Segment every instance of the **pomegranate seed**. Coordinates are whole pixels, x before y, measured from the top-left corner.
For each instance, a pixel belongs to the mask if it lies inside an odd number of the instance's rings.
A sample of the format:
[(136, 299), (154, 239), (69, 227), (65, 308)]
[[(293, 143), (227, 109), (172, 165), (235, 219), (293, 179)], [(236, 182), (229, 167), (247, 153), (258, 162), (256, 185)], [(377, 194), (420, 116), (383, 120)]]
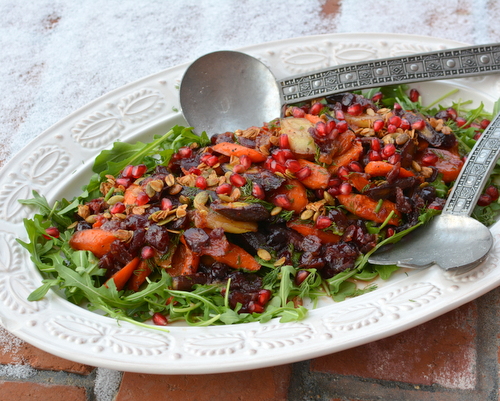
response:
[(379, 152), (381, 149), (381, 144), (379, 140), (379, 139), (374, 138), (371, 142), (371, 150)]
[(233, 186), (227, 183), (224, 183), (217, 187), (215, 191), (216, 193), (217, 194), (221, 194), (228, 195), (232, 192)]
[(328, 187), (334, 187), (338, 186), (343, 182), (338, 178), (331, 178), (328, 183)]
[(357, 172), (363, 172), (363, 169), (359, 162), (355, 161), (351, 161), (347, 166), (350, 171)]
[(282, 164), (278, 163), (276, 160), (272, 159), (270, 163), (270, 170), (274, 172), (278, 172), (284, 174), (286, 173), (286, 167)]
[(395, 154), (396, 150), (396, 148), (394, 144), (390, 143), (385, 145), (382, 151), (382, 155), (384, 159), (385, 157), (386, 159)]
[(318, 121), (320, 122), (316, 123), (315, 128), (316, 132), (318, 135), (323, 137), (327, 135), (326, 128), (326, 124), (322, 121)]
[[(335, 118), (338, 120), (345, 120), (345, 116), (343, 111), (341, 110), (336, 110), (335, 114)], [(337, 122), (337, 126), (338, 128), (338, 124)]]
[(156, 312), (158, 313), (154, 313), (152, 319), (154, 324), (157, 325), (162, 326), (166, 326), (168, 323), (168, 321), (166, 317), (160, 313)]
[(293, 107), (292, 112), (293, 117), (298, 118), (304, 118), (305, 116), (305, 111), (302, 109), (298, 107)]
[(335, 186), (330, 188), (326, 191), (331, 195), (334, 196), (340, 195), (341, 194), (339, 186)]
[(300, 180), (303, 180), (307, 178), (311, 175), (312, 171), (310, 167), (306, 166), (305, 166), (295, 173), (295, 177)]
[(209, 157), (204, 161), (204, 162), (207, 166), (212, 167), (219, 163), (219, 160), (217, 156), (213, 155)]
[(196, 179), (195, 184), (195, 186), (200, 189), (203, 190), (205, 190), (208, 186), (208, 184), (206, 178), (202, 176), (200, 176)]
[(375, 93), (371, 99), (374, 103), (381, 101), (383, 97), (383, 93), (382, 92), (379, 92)]
[(295, 173), (299, 171), (302, 167), (298, 161), (294, 159), (288, 159), (285, 163), (286, 168), (292, 173)]
[(242, 155), (241, 157), (240, 155), (240, 164), (244, 166), (245, 168), (245, 170), (251, 167), (252, 161), (250, 157), (246, 155)]
[(287, 159), (285, 154), (284, 149), (277, 149), (272, 152), (272, 157), (279, 163), (284, 165)]
[(438, 210), (442, 210), (443, 206), (443, 205), (440, 204), (435, 202), (433, 202), (427, 207), (430, 209)]
[(274, 199), (274, 204), (277, 206), (287, 209), (291, 208), (292, 204), (290, 200), (286, 194), (278, 194)]
[(333, 120), (331, 120), (326, 123), (326, 131), (329, 135), (336, 127), (336, 122)]
[(298, 286), (300, 286), (310, 274), (311, 273), (305, 270), (298, 270), (295, 277), (295, 284)]
[(425, 128), (426, 124), (424, 120), (417, 120), (411, 124), (411, 128), (415, 130), (423, 130)]
[(410, 100), (415, 103), (416, 102), (418, 102), (420, 95), (419, 91), (415, 89), (411, 89), (409, 95)]
[(348, 128), (348, 123), (344, 120), (336, 123), (336, 128), (339, 134), (346, 132)]
[(325, 190), (323, 189), (316, 189), (314, 192), (316, 197), (319, 199), (323, 199), (324, 198), (324, 194)]
[(315, 224), (316, 228), (320, 229), (324, 229), (329, 227), (332, 223), (332, 221), (329, 217), (325, 216), (319, 216), (317, 219)]
[(110, 212), (113, 214), (119, 213), (123, 213), (126, 209), (126, 206), (121, 202), (117, 202), (111, 207)]
[(450, 119), (451, 118), (452, 120), (456, 120), (457, 116), (458, 118), (458, 114), (457, 112), (454, 108), (450, 107), (451, 108), (446, 109), (446, 111)]
[(119, 186), (124, 186), (122, 187), (127, 188), (132, 184), (132, 180), (129, 178), (117, 178), (116, 180), (116, 184)]
[(374, 150), (370, 150), (368, 153), (368, 157), (370, 161), (381, 161), (382, 159), (380, 152)]
[(388, 162), (393, 165), (401, 161), (401, 155), (399, 154), (394, 154), (388, 158)]
[(188, 171), (188, 173), (196, 175), (201, 175), (201, 173), (202, 173), (200, 169), (196, 167), (191, 167)]
[(261, 185), (254, 182), (252, 190), (252, 195), (257, 198), (260, 199), (264, 199), (265, 197), (265, 192)]
[(160, 204), (160, 208), (167, 211), (172, 209), (173, 208), (173, 204), (171, 200), (168, 198), (162, 198)]
[(97, 221), (92, 225), (93, 228), (97, 228), (101, 227), (104, 223), (108, 221), (105, 217), (101, 215), (97, 215), (96, 218)]
[(363, 108), (359, 103), (355, 103), (348, 107), (347, 111), (350, 115), (354, 116), (358, 116), (362, 114), (363, 112)]
[(290, 149), (290, 145), (289, 138), (287, 134), (281, 134), (279, 138), (279, 147), (282, 149)]
[(233, 167), (233, 172), (236, 173), (240, 174), (245, 172), (246, 170), (246, 169), (242, 164), (238, 164)]
[(201, 155), (200, 160), (201, 162), (206, 164), (206, 162), (209, 158), (213, 156), (211, 153), (205, 153)]
[(482, 194), (479, 198), (477, 202), (477, 205), (482, 206), (487, 206), (491, 204), (493, 200), (492, 199), (490, 195), (486, 194)]
[(264, 307), (256, 302), (250, 301), (248, 304), (248, 310), (252, 313), (261, 313), (264, 311)]
[(145, 260), (148, 259), (149, 259), (155, 256), (155, 252), (153, 248), (149, 246), (144, 246), (141, 250), (141, 258)]
[(136, 199), (136, 205), (140, 206), (143, 205), (147, 204), (150, 200), (150, 197), (143, 191), (142, 191), (138, 193)]
[(244, 186), (246, 183), (246, 178), (245, 178), (239, 174), (235, 173), (230, 176), (230, 181), (234, 186), (239, 188), (240, 187)]
[(337, 173), (338, 177), (339, 177), (343, 180), (347, 180), (349, 177), (350, 172), (348, 168), (346, 166), (342, 166), (338, 169)]
[(271, 291), (266, 289), (263, 289), (259, 291), (258, 296), (258, 303), (263, 306), (270, 300), (272, 293)]
[(456, 123), (458, 127), (461, 127), (465, 125), (467, 121), (465, 118), (461, 117), (457, 117), (455, 120)]
[(344, 182), (344, 184), (343, 182), (339, 188), (341, 194), (345, 195), (349, 195), (352, 191), (352, 186), (350, 183)]
[(423, 166), (428, 166), (435, 165), (439, 159), (437, 155), (434, 153), (426, 153), (421, 159), (421, 164), (425, 165)]
[(123, 169), (122, 173), (122, 177), (127, 178), (133, 178), (132, 175), (132, 169), (135, 167), (132, 165), (128, 165)]
[(387, 132), (392, 134), (396, 132), (398, 127), (397, 126), (393, 124), (389, 124), (387, 127)]
[(45, 231), (47, 235), (43, 234), (44, 238), (50, 240), (52, 236), (54, 238), (59, 238), (60, 234), (60, 233), (57, 227), (53, 227), (52, 225), (52, 227), (48, 227)]
[(319, 115), (323, 107), (324, 106), (320, 103), (316, 103), (311, 107), (310, 112), (310, 114), (315, 115)]
[(183, 147), (179, 149), (177, 153), (179, 159), (186, 159), (192, 157), (192, 149), (188, 147)]
[(398, 103), (394, 103), (393, 110), (397, 112), (401, 111), (402, 110), (402, 106)]
[(141, 177), (145, 174), (147, 170), (147, 166), (143, 164), (139, 164), (141, 165), (134, 166), (131, 174), (133, 178), (137, 179)]
[(498, 200), (499, 196), (499, 191), (496, 186), (490, 185), (485, 191), (485, 193), (489, 195), (492, 199), (492, 201), (494, 201)]
[(395, 230), (391, 227), (388, 227), (386, 231), (386, 235), (388, 238), (393, 236), (395, 234)]
[(401, 124), (401, 117), (397, 116), (393, 115), (395, 116), (390, 117), (388, 123), (389, 121), (389, 125), (393, 125), (397, 127), (395, 128), (399, 128)]
[(480, 123), (481, 128), (486, 129), (491, 122), (491, 121), (487, 119), (483, 119)]
[(379, 132), (383, 129), (385, 124), (383, 120), (379, 119), (379, 120), (374, 121), (373, 126), (373, 128), (375, 132)]
[(404, 130), (406, 130), (410, 129), (411, 125), (409, 121), (406, 119), (402, 119), (401, 122), (400, 128)]

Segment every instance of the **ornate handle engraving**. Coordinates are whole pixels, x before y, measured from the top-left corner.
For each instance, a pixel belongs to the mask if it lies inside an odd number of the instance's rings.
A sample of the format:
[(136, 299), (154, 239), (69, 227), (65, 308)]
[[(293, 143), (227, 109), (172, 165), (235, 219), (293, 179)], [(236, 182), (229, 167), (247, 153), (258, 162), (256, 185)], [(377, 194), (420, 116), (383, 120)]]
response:
[(483, 133), (468, 156), (460, 174), (456, 181), (443, 210), (443, 213), (458, 215), (465, 215), (469, 216), (472, 212), (484, 186), (500, 154), (500, 114), (498, 114)]
[(487, 74), (500, 70), (500, 43), (495, 44), (465, 47), (399, 57), (376, 60), (332, 67), (306, 75), (300, 75), (277, 81), (281, 96), (282, 104), (297, 102), (344, 91), (350, 91), (392, 84), (409, 83), (437, 79), (461, 78)]

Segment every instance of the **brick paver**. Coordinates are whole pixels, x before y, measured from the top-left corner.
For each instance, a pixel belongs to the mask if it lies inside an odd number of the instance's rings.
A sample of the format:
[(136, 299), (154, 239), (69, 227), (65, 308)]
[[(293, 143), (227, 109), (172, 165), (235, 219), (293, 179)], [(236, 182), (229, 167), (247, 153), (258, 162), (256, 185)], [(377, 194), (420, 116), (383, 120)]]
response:
[(72, 386), (53, 386), (35, 383), (9, 382), (0, 381), (0, 401), (83, 401), (87, 401), (86, 389)]

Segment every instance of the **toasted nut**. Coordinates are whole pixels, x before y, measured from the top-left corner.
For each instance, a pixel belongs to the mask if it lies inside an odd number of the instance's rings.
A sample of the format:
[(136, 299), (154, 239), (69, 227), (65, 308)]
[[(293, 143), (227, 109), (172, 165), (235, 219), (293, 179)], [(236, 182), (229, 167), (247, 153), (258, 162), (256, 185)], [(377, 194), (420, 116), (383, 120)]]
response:
[(257, 255), (262, 259), (266, 261), (268, 261), (272, 259), (272, 257), (270, 253), (267, 250), (260, 248), (257, 251)]
[(314, 211), (309, 209), (310, 210), (306, 210), (303, 212), (302, 213), (300, 217), (303, 220), (308, 220), (312, 218), (314, 214)]
[(396, 140), (396, 144), (401, 145), (405, 144), (410, 138), (410, 136), (406, 133), (402, 133), (402, 134), (397, 136), (395, 142)]
[(85, 221), (90, 224), (94, 224), (97, 220), (97, 216), (95, 215), (89, 215), (89, 216), (85, 218)]
[(184, 195), (180, 195), (178, 199), (179, 199), (179, 202), (183, 204), (188, 205), (191, 203), (191, 199), (188, 197)]
[(90, 209), (88, 205), (79, 205), (77, 214), (82, 218), (85, 219), (90, 215)]
[(186, 210), (188, 205), (186, 204), (184, 204), (180, 206), (176, 209), (176, 217), (179, 218), (185, 217), (187, 215), (187, 211)]
[(391, 144), (395, 142), (394, 137), (390, 134), (388, 134), (382, 137), (382, 142), (383, 140), (384, 144)]
[(375, 113), (373, 109), (371, 108), (367, 108), (366, 110), (366, 114), (371, 116), (375, 116)]
[(322, 214), (321, 213), (320, 211), (316, 211), (313, 216), (313, 221), (317, 221), (318, 217)]
[(422, 171), (422, 168), (419, 163), (414, 160), (412, 160), (412, 167), (415, 171), (420, 172)]
[(233, 200), (230, 196), (222, 194), (218, 194), (219, 199), (220, 199), (225, 202), (232, 202)]
[(231, 193), (230, 196), (230, 198), (234, 201), (238, 200), (241, 196), (241, 190), (238, 188), (234, 188)]
[(331, 206), (335, 205), (335, 199), (331, 194), (326, 191), (324, 191), (323, 197), (327, 204)]
[(206, 204), (208, 202), (209, 196), (208, 192), (204, 191), (200, 191), (202, 192), (198, 192), (194, 198), (193, 203), (193, 204), (196, 209), (201, 208), (203, 208)]
[(278, 214), (282, 211), (282, 207), (275, 207), (271, 210), (270, 214), (273, 216), (277, 215)]
[(113, 232), (113, 233), (117, 239), (118, 239), (123, 242), (127, 242), (131, 240), (134, 232), (130, 230), (117, 230)]
[(433, 169), (429, 167), (422, 167), (421, 174), (426, 178), (427, 178), (431, 177), (433, 173)]
[(175, 195), (181, 192), (182, 188), (182, 186), (178, 184), (175, 184), (169, 188), (168, 193), (171, 195)]
[(175, 183), (175, 177), (171, 174), (170, 174), (166, 176), (164, 180), (166, 184), (170, 187), (174, 185)]
[(452, 133), (452, 131), (450, 127), (448, 126), (444, 126), (441, 130), (442, 133), (447, 135)]
[(286, 259), (287, 258), (283, 257), (279, 259), (274, 263), (275, 268), (276, 267), (283, 265), (285, 263)]
[(111, 219), (112, 215), (108, 212), (106, 212), (102, 214), (104, 218), (105, 217), (107, 219)]
[(127, 215), (125, 214), (120, 213), (116, 213), (112, 216), (117, 219), (123, 220), (127, 218)]
[(150, 198), (156, 195), (156, 192), (151, 186), (149, 182), (146, 186), (145, 192)]
[(154, 191), (159, 192), (164, 188), (164, 183), (162, 180), (158, 179), (154, 180), (152, 180), (149, 184)]

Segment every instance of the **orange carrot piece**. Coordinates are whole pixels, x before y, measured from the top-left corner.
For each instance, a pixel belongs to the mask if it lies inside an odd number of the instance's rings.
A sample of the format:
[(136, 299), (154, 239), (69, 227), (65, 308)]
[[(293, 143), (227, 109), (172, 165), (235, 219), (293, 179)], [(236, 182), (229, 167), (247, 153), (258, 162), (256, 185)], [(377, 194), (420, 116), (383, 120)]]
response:
[(174, 277), (184, 275), (190, 275), (196, 273), (199, 264), (200, 256), (192, 251), (188, 246), (183, 236), (182, 235), (178, 244), (172, 259), (171, 267), (166, 270), (170, 276)]
[(363, 173), (355, 172), (351, 172), (348, 176), (348, 181), (357, 191), (362, 192), (368, 188), (370, 188), (372, 184), (368, 177), (368, 175)]
[(330, 174), (327, 169), (313, 162), (303, 159), (297, 159), (302, 168), (307, 167), (311, 169), (311, 174), (306, 178), (301, 180), (301, 183), (306, 187), (310, 189), (326, 189), (330, 178)]
[(328, 170), (331, 174), (335, 174), (338, 172), (339, 168), (343, 166), (347, 166), (351, 161), (358, 161), (361, 156), (363, 152), (363, 145), (359, 142), (355, 141), (350, 148), (341, 154), (333, 158), (331, 165)]
[(266, 156), (257, 150), (253, 149), (234, 143), (224, 142), (216, 144), (211, 147), (215, 152), (228, 156), (235, 156), (240, 157), (244, 155), (249, 156), (253, 163), (258, 163), (262, 162), (266, 160)]
[(142, 284), (145, 282), (147, 277), (151, 274), (152, 270), (149, 266), (146, 260), (141, 260), (139, 264), (133, 273), (127, 285), (128, 289), (137, 292)]
[(392, 202), (385, 199), (377, 213), (376, 209), (379, 203), (365, 195), (351, 193), (348, 195), (338, 195), (337, 198), (339, 201), (348, 211), (361, 218), (379, 223), (383, 223), (392, 211), (394, 211), (393, 217), (389, 220), (389, 224), (397, 226), (401, 224), (401, 216), (400, 212), (396, 210), (396, 205)]
[(132, 205), (136, 204), (137, 197), (139, 193), (143, 191), (142, 187), (139, 185), (135, 184), (131, 184), (125, 191), (124, 195), (124, 199), (123, 203), (126, 205)]
[(307, 192), (305, 187), (300, 181), (296, 180), (288, 180), (279, 188), (278, 188), (270, 198), (271, 202), (277, 206), (283, 206), (275, 201), (276, 195), (283, 194), (287, 195), (291, 202), (291, 206), (288, 208), (283, 208), (287, 210), (292, 210), (296, 213), (302, 212), (309, 202), (307, 196)]
[(251, 271), (257, 271), (262, 267), (254, 258), (254, 257), (242, 248), (234, 244), (230, 243), (229, 249), (224, 255), (220, 256), (211, 256), (218, 262), (223, 263), (233, 268), (239, 269), (243, 269)]
[[(380, 161), (371, 161), (366, 164), (364, 171), (371, 176), (374, 177), (386, 176), (390, 172), (394, 166), (388, 162)], [(411, 177), (416, 175), (413, 172), (402, 167), (401, 167), (399, 171), (399, 177)]]
[(304, 116), (307, 120), (313, 124), (315, 124), (322, 120), (319, 116), (310, 114), (305, 114), (305, 116)]
[(322, 243), (336, 243), (340, 241), (340, 236), (331, 232), (320, 230), (309, 224), (301, 223), (297, 221), (291, 221), (287, 223), (288, 227), (298, 232), (304, 236), (313, 235), (319, 238)]
[(100, 258), (110, 251), (111, 244), (118, 238), (111, 232), (96, 228), (90, 229), (78, 231), (73, 234), (69, 242), (72, 249), (79, 250), (91, 251), (96, 257)]
[(449, 183), (457, 179), (460, 172), (463, 166), (463, 162), (458, 154), (448, 150), (432, 148), (428, 148), (422, 153), (424, 154), (416, 156), (416, 161), (419, 162), (422, 160), (422, 157), (429, 153), (434, 154), (438, 157), (438, 159), (434, 166), (436, 167), (438, 171), (442, 174), (442, 178), (444, 182)]
[(133, 259), (120, 270), (111, 276), (106, 282), (104, 286), (108, 288), (108, 281), (113, 280), (118, 291), (122, 290), (128, 281), (131, 277), (134, 271), (140, 263), (140, 257), (136, 257)]

